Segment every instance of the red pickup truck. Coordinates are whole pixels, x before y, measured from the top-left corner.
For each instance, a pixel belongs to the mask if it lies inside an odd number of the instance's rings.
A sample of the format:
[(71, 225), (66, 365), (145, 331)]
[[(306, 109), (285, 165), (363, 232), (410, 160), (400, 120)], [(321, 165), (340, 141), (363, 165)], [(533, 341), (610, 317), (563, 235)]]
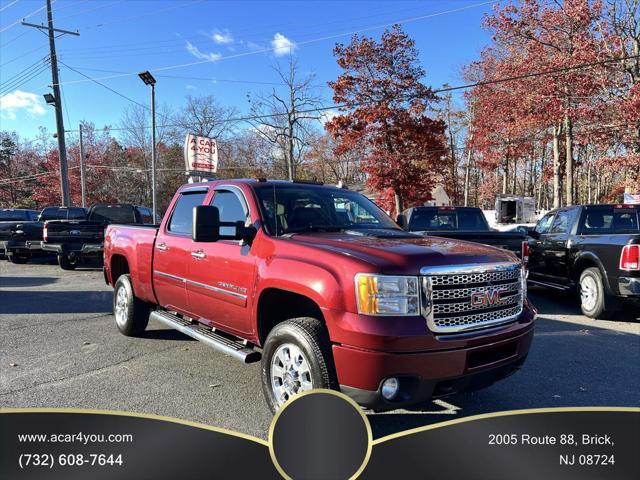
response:
[(516, 256), (502, 249), (457, 240), (423, 237), (404, 231), (369, 199), (350, 190), (313, 183), (256, 180), (224, 180), (184, 185), (175, 195), (160, 226), (108, 225), (104, 238), (104, 270), (106, 282), (114, 287), (114, 310), (117, 327), (124, 335), (142, 335), (150, 317), (247, 363), (262, 360), (262, 384), (267, 403), (273, 411), (298, 392), (314, 388), (340, 389), (364, 406), (380, 411), (415, 405), (454, 393), (482, 388), (511, 374), (523, 365), (533, 337), (535, 310), (526, 300), (526, 273)]

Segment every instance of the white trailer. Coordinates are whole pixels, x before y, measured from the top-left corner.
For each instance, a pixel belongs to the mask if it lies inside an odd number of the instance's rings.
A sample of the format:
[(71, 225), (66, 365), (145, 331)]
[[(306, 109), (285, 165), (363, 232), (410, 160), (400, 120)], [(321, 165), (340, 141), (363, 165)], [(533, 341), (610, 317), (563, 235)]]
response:
[(535, 209), (535, 201), (533, 197), (528, 197), (508, 195), (500, 195), (496, 198), (495, 213), (496, 223), (501, 224), (534, 224), (537, 220)]

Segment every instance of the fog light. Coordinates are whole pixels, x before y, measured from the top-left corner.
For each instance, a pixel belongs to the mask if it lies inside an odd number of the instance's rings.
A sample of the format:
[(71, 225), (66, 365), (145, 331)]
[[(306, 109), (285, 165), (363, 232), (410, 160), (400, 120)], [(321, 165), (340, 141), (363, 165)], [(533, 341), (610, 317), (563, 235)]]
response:
[(384, 399), (389, 400), (393, 400), (397, 395), (399, 391), (400, 384), (397, 378), (392, 377), (385, 380), (382, 385), (381, 392)]

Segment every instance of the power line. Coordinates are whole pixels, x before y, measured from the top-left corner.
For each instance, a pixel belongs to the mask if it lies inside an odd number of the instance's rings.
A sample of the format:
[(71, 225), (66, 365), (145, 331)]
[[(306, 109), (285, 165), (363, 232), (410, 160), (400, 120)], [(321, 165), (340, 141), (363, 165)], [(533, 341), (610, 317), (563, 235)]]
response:
[(48, 56), (44, 59), (39, 61), (34, 64), (13, 77), (1, 85), (0, 86), (0, 95), (3, 95), (21, 86), (40, 75), (43, 72), (49, 67)]
[[(250, 84), (277, 86), (284, 86), (287, 84), (280, 82), (272, 82), (252, 80), (226, 79), (221, 79), (213, 76), (207, 77), (199, 77), (175, 75), (156, 75), (156, 77), (161, 78), (187, 80), (194, 80), (207, 81), (217, 83), (227, 83)], [(128, 73), (128, 72), (100, 69), (85, 67), (77, 67), (78, 69), (83, 70), (94, 71), (106, 73)], [(325, 82), (324, 84), (314, 84), (309, 86), (316, 88), (329, 88)]]
[(0, 88), (2, 88), (7, 84), (13, 81), (18, 77), (22, 75), (37, 66), (38, 66), (44, 62), (48, 57), (46, 56), (42, 58), (33, 63), (14, 75), (7, 79), (1, 84), (0, 83)]
[[(499, 0), (492, 0), (438, 12), (399, 20), (383, 24), (325, 36), (295, 43), (297, 46), (301, 46), (320, 42), (369, 31), (388, 27), (400, 23), (411, 23), (426, 19), (445, 15), (492, 4), (498, 3)], [(168, 66), (147, 69), (153, 73), (181, 68), (213, 62), (209, 59)], [(276, 48), (266, 48), (258, 50), (223, 56), (215, 60), (216, 61), (238, 58), (265, 53), (273, 52)], [(137, 72), (128, 72), (130, 73), (116, 74), (102, 77), (98, 77), (96, 80), (104, 80), (137, 75)], [(83, 83), (89, 80), (77, 80), (65, 83)]]
[(5, 10), (13, 5), (19, 1), (20, 0), (15, 0), (13, 1), (1, 8), (0, 7), (0, 12), (4, 11)]
[[(102, 4), (96, 7), (91, 8), (86, 10), (82, 10), (65, 16), (59, 17), (57, 18), (57, 22), (58, 21), (69, 18), (88, 13), (90, 13), (97, 10), (115, 5), (116, 4), (121, 3), (125, 0), (117, 0), (117, 1), (105, 4)], [(81, 2), (77, 2), (79, 3), (83, 3), (82, 0)]]
[[(628, 123), (605, 125), (604, 126), (600, 123), (582, 123), (574, 126), (589, 131), (593, 130), (598, 131), (606, 131), (626, 127), (635, 126)], [(486, 145), (489, 147), (496, 147), (514, 145), (540, 140), (540, 135), (535, 135), (524, 136), (507, 141), (496, 142)], [(55, 175), (59, 172), (45, 172), (41, 173), (9, 178), (0, 180), (0, 185), (25, 181), (34, 180), (40, 177), (50, 175)], [(89, 168), (116, 170), (121, 170), (139, 172), (149, 171), (149, 169), (127, 166), (89, 164), (84, 167)], [(438, 153), (445, 153), (449, 151), (451, 147), (446, 147), (439, 149), (435, 149), (409, 154), (395, 154), (394, 156), (417, 156)], [(236, 166), (232, 167), (220, 167), (221, 170), (250, 169), (260, 167), (258, 166)], [(184, 169), (177, 169), (165, 168), (156, 170), (160, 171), (184, 171)], [(467, 147), (454, 146), (454, 150), (465, 150)], [(79, 168), (79, 166), (68, 167), (70, 170)], [(354, 163), (349, 160), (345, 160), (344, 163)]]
[[(590, 68), (595, 66), (618, 62), (634, 58), (640, 58), (640, 55), (630, 55), (628, 56), (602, 60), (598, 62), (592, 62), (542, 71), (529, 73), (529, 74), (507, 77), (458, 86), (440, 88), (432, 91), (436, 94), (447, 92), (454, 90), (467, 89), (497, 83), (501, 83), (539, 76), (548, 75), (558, 73), (565, 73), (583, 68)], [(377, 103), (370, 100), (370, 102), (360, 102), (337, 104), (296, 111), (298, 114), (315, 113), (332, 110), (338, 110), (348, 108), (356, 108), (362, 106)], [(244, 122), (284, 116), (289, 114), (286, 112), (268, 114), (245, 116), (225, 119), (221, 119), (218, 123)], [(182, 127), (182, 124), (167, 124), (165, 125), (158, 125), (159, 128)], [(120, 127), (111, 128), (103, 127), (112, 131), (117, 131), (130, 130), (130, 128)], [(402, 100), (408, 101), (413, 98), (407, 97)], [(91, 81), (97, 81), (95, 78)], [(151, 128), (147, 126), (142, 128)]]
[[(139, 102), (98, 81), (78, 70), (68, 65), (60, 60), (57, 60), (67, 68), (81, 75), (99, 85), (117, 95), (148, 110), (150, 110), (149, 106)], [(168, 120), (166, 116), (158, 112), (157, 113), (166, 120)]]
[[(41, 11), (45, 9), (46, 9), (46, 5), (38, 9), (15, 21), (9, 25), (1, 29), (0, 28), (0, 33), (2, 33), (8, 30), (14, 26), (31, 17)], [(52, 4), (56, 2), (58, 0), (52, 0)]]

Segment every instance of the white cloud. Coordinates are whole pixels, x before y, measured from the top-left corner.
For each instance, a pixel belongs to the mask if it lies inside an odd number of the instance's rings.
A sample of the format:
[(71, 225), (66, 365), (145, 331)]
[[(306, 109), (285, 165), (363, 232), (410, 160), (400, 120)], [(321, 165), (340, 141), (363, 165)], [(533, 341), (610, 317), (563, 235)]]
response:
[(187, 51), (195, 57), (203, 60), (216, 61), (218, 60), (223, 56), (219, 53), (214, 53), (210, 52), (210, 53), (200, 51), (196, 46), (191, 43), (192, 42), (187, 41), (186, 44)]
[(234, 41), (233, 37), (229, 31), (225, 29), (224, 31), (219, 30), (215, 30), (212, 34), (211, 39), (217, 44), (221, 45), (225, 45), (232, 44)]
[(189, 84), (185, 85), (185, 87), (187, 90), (196, 90), (197, 88), (196, 86)]
[(23, 110), (33, 116), (41, 116), (46, 114), (44, 103), (38, 94), (16, 90), (15, 91), (0, 97), (0, 116), (5, 119), (12, 120), (16, 119), (16, 112), (22, 110)]
[(321, 123), (324, 124), (330, 121), (334, 118), (340, 115), (339, 111), (335, 109), (331, 109), (325, 111), (321, 113), (320, 118)]
[(271, 45), (276, 56), (282, 56), (290, 54), (297, 48), (297, 44), (280, 33), (276, 33), (271, 41)]

